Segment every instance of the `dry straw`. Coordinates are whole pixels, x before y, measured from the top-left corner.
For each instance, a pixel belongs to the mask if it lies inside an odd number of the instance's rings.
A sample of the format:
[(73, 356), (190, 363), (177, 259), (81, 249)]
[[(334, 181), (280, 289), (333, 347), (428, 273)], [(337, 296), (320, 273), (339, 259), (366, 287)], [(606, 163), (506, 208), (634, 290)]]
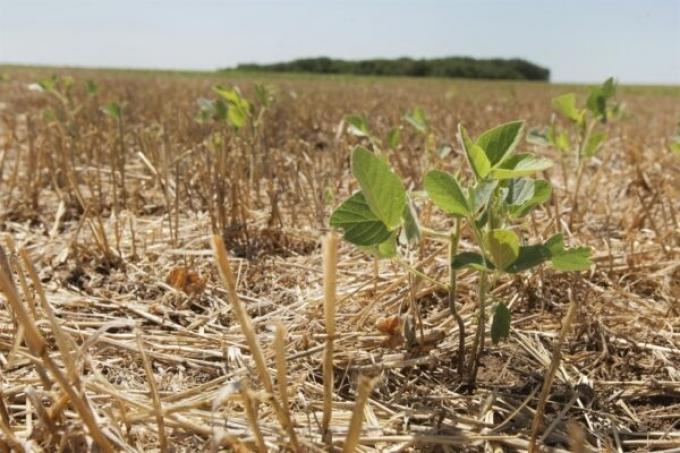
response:
[(328, 443), (332, 443), (332, 437), (329, 429), (332, 417), (332, 405), (334, 388), (333, 363), (333, 343), (336, 333), (335, 317), (336, 313), (337, 250), (338, 239), (335, 232), (329, 232), (325, 238), (323, 244), (323, 265), (324, 287), (324, 312), (325, 326), (327, 338), (326, 340), (323, 359), (323, 408), (322, 431)]
[(213, 235), (212, 240), (213, 250), (221, 276), (226, 287), (227, 287), (229, 299), (234, 315), (238, 321), (254, 360), (262, 384), (266, 392), (269, 394), (281, 427), (288, 432), (292, 444), (296, 445), (297, 441), (295, 432), (284, 411), (278, 403), (274, 394), (272, 381), (266, 363), (263, 352), (249, 316), (239, 298), (236, 288), (236, 282), (222, 238), (217, 235)]
[[(321, 250), (318, 239), (327, 232), (329, 212), (358, 188), (351, 180), (347, 151), (366, 139), (349, 135), (338, 121), (351, 111), (371, 112), (370, 131), (382, 138), (403, 114), (417, 99), (427, 113), (433, 140), (462, 120), (475, 132), (509, 118), (507, 85), (488, 82), (463, 83), (454, 97), (442, 96), (442, 84), (404, 80), (368, 86), (323, 80), (271, 80), (280, 93), (256, 134), (247, 126), (237, 132), (223, 122), (195, 123), (196, 99), (215, 96), (209, 87), (226, 79), (71, 71), (75, 82), (67, 98), (28, 91), (26, 85), (52, 75), (53, 69), (2, 68), (0, 91), (0, 229), (13, 237), (0, 247), (0, 451), (91, 449), (106, 451), (156, 450), (201, 451), (207, 449), (310, 451), (528, 451), (673, 451), (679, 445), (677, 396), (680, 391), (680, 311), (678, 304), (680, 265), (680, 159), (669, 147), (676, 127), (678, 88), (621, 89), (631, 119), (601, 126), (610, 132), (606, 147), (580, 171), (556, 149), (544, 153), (564, 165), (541, 175), (555, 187), (551, 199), (526, 222), (533, 234), (543, 240), (561, 231), (568, 245), (588, 245), (594, 250), (593, 267), (579, 276), (557, 274), (548, 269), (502, 277), (489, 288), (488, 320), (497, 301), (506, 301), (514, 319), (510, 337), (480, 355), (478, 387), (469, 394), (456, 369), (460, 331), (474, 332), (477, 274), (461, 269), (456, 274), (455, 320), (448, 306), (450, 260), (440, 240), (421, 241), (413, 267), (427, 277), (409, 289), (407, 274), (395, 263), (381, 260), (377, 279), (373, 257), (338, 242), (336, 258), (328, 260), (328, 244)], [(464, 151), (454, 143), (450, 154), (423, 153), (423, 135), (403, 131), (397, 151), (384, 153), (413, 191), (421, 189), (421, 175), (431, 167), (455, 173), (464, 165)], [(513, 83), (514, 114), (538, 126), (549, 118), (554, 87)], [(404, 345), (401, 330), (386, 332), (382, 320), (400, 317), (409, 299), (419, 308), (424, 341)], [(189, 295), (167, 283), (168, 274), (182, 265), (204, 279), (204, 292)], [(452, 224), (417, 195), (413, 200), (421, 225), (438, 231)], [(126, 107), (122, 141), (118, 124), (101, 116), (103, 101), (116, 100)], [(579, 316), (571, 320), (570, 348), (564, 347), (570, 298), (579, 302)], [(458, 252), (476, 251), (467, 226), (461, 232)], [(101, 87), (99, 98), (85, 94), (82, 83), (92, 77)], [(240, 92), (256, 106), (251, 83), (243, 79)], [(574, 210), (572, 194), (580, 177), (580, 211)], [(365, 375), (383, 379), (370, 393)], [(461, 345), (469, 355), (474, 338), (468, 334)], [(135, 327), (143, 328), (143, 349), (137, 345)], [(541, 421), (530, 443), (533, 419)], [(546, 376), (535, 383), (536, 369)]]
[(544, 378), (543, 385), (539, 398), (538, 405), (532, 421), (529, 452), (534, 452), (537, 448), (536, 441), (544, 416), (545, 407), (556, 372), (559, 367), (561, 359), (561, 348), (562, 344), (565, 339), (578, 312), (578, 301), (573, 297), (571, 289), (568, 289), (568, 293), (570, 302), (567, 313), (564, 317), (558, 338), (554, 342), (553, 346), (552, 357), (549, 368), (546, 373)]
[(359, 378), (356, 400), (350, 421), (347, 436), (343, 448), (343, 453), (352, 453), (356, 450), (361, 433), (364, 416), (364, 410), (370, 394), (380, 378), (378, 377), (371, 378), (362, 374)]

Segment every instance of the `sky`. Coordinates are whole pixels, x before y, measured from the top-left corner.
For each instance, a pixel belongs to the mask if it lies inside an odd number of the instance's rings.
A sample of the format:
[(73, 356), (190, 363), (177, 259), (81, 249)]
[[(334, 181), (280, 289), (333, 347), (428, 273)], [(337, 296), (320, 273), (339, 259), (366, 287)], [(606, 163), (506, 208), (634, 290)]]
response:
[(680, 0), (356, 0), (157, 0), (0, 0), (0, 63), (167, 69), (215, 69), (247, 62), (268, 63), (303, 57), (324, 56), (349, 59), (408, 56), (417, 58), (451, 56), (523, 58), (551, 69), (551, 80), (561, 82), (598, 82), (612, 75), (623, 83), (680, 84)]

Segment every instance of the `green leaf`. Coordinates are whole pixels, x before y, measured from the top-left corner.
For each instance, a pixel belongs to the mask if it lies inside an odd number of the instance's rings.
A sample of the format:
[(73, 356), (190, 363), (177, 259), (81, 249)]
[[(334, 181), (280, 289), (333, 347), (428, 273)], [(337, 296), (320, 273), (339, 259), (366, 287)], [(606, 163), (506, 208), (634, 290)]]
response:
[(502, 161), (511, 154), (521, 138), (524, 126), (524, 121), (513, 121), (495, 127), (482, 133), (476, 140), (476, 144), (484, 150), (487, 158), (491, 165), (494, 166)]
[(551, 264), (557, 269), (563, 271), (579, 271), (586, 270), (590, 267), (592, 263), (590, 259), (591, 249), (587, 247), (578, 247), (565, 250), (558, 254), (554, 255), (551, 259)]
[(496, 306), (491, 327), (491, 337), (494, 344), (498, 343), (500, 340), (508, 337), (510, 332), (511, 318), (511, 313), (505, 304), (500, 303)]
[(504, 201), (511, 206), (518, 206), (523, 204), (527, 201), (530, 200), (534, 193), (535, 183), (534, 179), (521, 177), (523, 178), (510, 179), (507, 184), (507, 194)]
[(579, 110), (576, 106), (576, 97), (574, 93), (569, 93), (557, 97), (552, 100), (552, 104), (554, 109), (568, 120), (578, 124), (583, 121), (585, 112), (583, 110)]
[(556, 255), (562, 253), (564, 250), (564, 239), (562, 234), (558, 233), (549, 238), (543, 245), (550, 251), (551, 255)]
[(119, 104), (115, 102), (111, 102), (102, 108), (102, 111), (107, 115), (115, 119), (119, 120), (121, 117), (121, 108)]
[(564, 131), (559, 131), (559, 134), (553, 125), (542, 128), (544, 129), (534, 128), (530, 130), (527, 135), (527, 140), (528, 142), (538, 146), (554, 146), (563, 151), (568, 151), (570, 147), (568, 136)]
[(221, 85), (216, 85), (212, 88), (218, 95), (225, 99), (225, 101), (232, 105), (247, 104), (247, 102), (241, 96), (240, 91), (236, 88), (231, 88), (225, 87)]
[(561, 130), (555, 139), (555, 146), (560, 150), (564, 152), (568, 152), (571, 148), (571, 144), (568, 136), (566, 132)]
[(392, 233), (389, 239), (377, 245), (378, 258), (384, 259), (389, 258), (396, 256), (397, 252), (396, 234)]
[(502, 163), (500, 167), (496, 168), (491, 171), (491, 177), (499, 180), (506, 179), (516, 178), (524, 176), (528, 176), (538, 172), (543, 171), (552, 167), (553, 163), (550, 159), (544, 158), (540, 158), (530, 154), (519, 154), (512, 156)]
[(539, 146), (548, 146), (554, 144), (552, 139), (551, 128), (546, 127), (542, 129), (540, 128), (532, 128), (528, 131), (527, 136), (527, 142)]
[(615, 95), (616, 87), (616, 83), (613, 77), (611, 77), (604, 81), (601, 88), (602, 95), (606, 97), (606, 98), (610, 98), (614, 96)]
[(369, 129), (368, 122), (365, 116), (356, 114), (349, 115), (344, 119), (348, 124), (348, 132), (353, 135), (360, 137), (367, 137), (371, 135)]
[(477, 213), (482, 208), (487, 205), (493, 194), (499, 182), (495, 180), (484, 180), (477, 183), (475, 187), (470, 191), (469, 198), (470, 198), (469, 205), (473, 214)]
[(607, 100), (615, 95), (615, 83), (613, 78), (609, 78), (599, 87), (592, 88), (588, 97), (586, 104), (587, 108), (592, 112), (594, 116), (599, 118), (606, 123), (608, 110), (607, 109)]
[(604, 120), (606, 117), (606, 97), (603, 96), (599, 87), (593, 89), (590, 93), (587, 99), (586, 104), (587, 108), (592, 112), (594, 116), (602, 118)]
[(229, 124), (233, 127), (238, 130), (242, 128), (246, 124), (249, 115), (246, 111), (233, 105), (228, 107), (227, 114), (227, 120)]
[(425, 133), (427, 130), (427, 121), (426, 116), (424, 110), (420, 107), (414, 107), (413, 111), (405, 113), (404, 119), (420, 133)]
[(479, 271), (493, 271), (495, 268), (488, 258), (486, 261), (480, 254), (473, 252), (463, 252), (456, 255), (452, 260), (451, 265), (454, 270), (458, 270), (465, 267), (469, 267)]
[(454, 176), (442, 171), (432, 170), (425, 175), (424, 182), (424, 187), (429, 197), (434, 203), (438, 207), (448, 214), (464, 217), (471, 215), (471, 211), (468, 205), (467, 200), (458, 182)]
[(96, 95), (98, 91), (98, 87), (95, 82), (91, 80), (87, 80), (86, 83), (86, 91), (88, 96), (92, 96)]
[(475, 172), (479, 180), (480, 179), (484, 179), (489, 173), (491, 169), (491, 164), (485, 152), (482, 147), (477, 144), (472, 144), (472, 145), (468, 154), (468, 157)]
[(519, 253), (517, 258), (505, 271), (511, 273), (516, 273), (524, 271), (540, 265), (551, 257), (551, 252), (545, 245), (537, 244), (536, 245), (522, 246), (519, 249)]
[(519, 252), (519, 237), (511, 230), (496, 229), (487, 232), (486, 237), (487, 246), (494, 264), (497, 268), (504, 270), (518, 258)]
[(385, 225), (371, 210), (362, 192), (357, 192), (339, 206), (333, 213), (330, 219), (330, 225), (344, 230), (344, 239), (356, 245), (363, 246), (377, 245), (387, 240), (390, 236), (390, 232)]
[[(524, 192), (520, 194), (523, 199), (516, 201), (509, 206), (509, 213), (512, 218), (520, 218), (528, 214), (535, 207), (548, 201), (550, 197), (552, 188), (549, 182), (541, 179), (536, 180), (530, 180), (532, 184), (528, 184), (531, 188), (530, 193)], [(518, 179), (522, 181), (526, 179)], [(510, 180), (514, 182), (518, 180)]]
[(387, 135), (387, 144), (390, 149), (395, 150), (396, 150), (399, 145), (401, 138), (400, 129), (396, 127), (391, 129), (390, 130)]
[(408, 199), (406, 206), (404, 210), (403, 219), (403, 224), (404, 226), (402, 231), (404, 232), (406, 239), (408, 243), (413, 243), (417, 242), (420, 238), (420, 230), (414, 208), (411, 203)]
[(591, 133), (582, 151), (582, 156), (591, 157), (595, 155), (599, 150), (601, 146), (607, 138), (607, 134), (604, 132), (595, 132)]
[(43, 91), (47, 92), (55, 90), (58, 82), (58, 76), (54, 75), (49, 78), (45, 78), (39, 81), (38, 80), (38, 84), (43, 90)]
[(478, 145), (472, 142), (463, 126), (459, 124), (459, 140), (466, 154), (469, 163), (478, 181), (484, 179), (488, 174), (491, 168), (491, 164), (486, 155), (486, 152)]
[(568, 249), (564, 248), (564, 239), (562, 234), (556, 234), (546, 241), (544, 245), (551, 253), (551, 263), (554, 268), (563, 271), (578, 271), (588, 269), (592, 264), (590, 260), (591, 250), (587, 247), (580, 247)]
[(228, 108), (226, 115), (226, 119), (229, 124), (237, 130), (241, 129), (247, 122), (251, 114), (251, 107), (249, 102), (241, 96), (240, 91), (236, 88), (227, 88), (217, 84), (213, 89), (227, 104)]
[(386, 162), (365, 148), (359, 146), (354, 149), (351, 161), (352, 174), (358, 181), (370, 209), (385, 225), (390, 231), (401, 225), (402, 216), (406, 205), (406, 193), (402, 183)]
[(393, 258), (397, 253), (397, 248), (396, 235), (393, 231), (390, 235), (388, 239), (378, 244), (367, 246), (359, 246), (360, 249), (366, 253), (373, 256), (378, 259), (386, 259)]

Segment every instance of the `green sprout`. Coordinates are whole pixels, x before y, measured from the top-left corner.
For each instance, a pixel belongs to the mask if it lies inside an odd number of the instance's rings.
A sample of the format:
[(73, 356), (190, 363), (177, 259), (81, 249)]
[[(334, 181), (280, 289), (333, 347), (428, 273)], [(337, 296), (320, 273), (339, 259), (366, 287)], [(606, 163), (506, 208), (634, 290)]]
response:
[(255, 102), (252, 102), (245, 98), (238, 87), (226, 87), (219, 85), (213, 86), (213, 91), (219, 96), (215, 99), (199, 98), (197, 102), (198, 106), (197, 122), (201, 124), (212, 122), (225, 122), (238, 132), (248, 125), (254, 130), (261, 129), (265, 114), (271, 107), (275, 100), (275, 94), (273, 89), (266, 85), (254, 84)]
[[(543, 242), (534, 237), (531, 241), (522, 220), (533, 210), (549, 199), (551, 192), (550, 182), (531, 177), (551, 167), (552, 161), (526, 153), (514, 153), (523, 135), (524, 125), (523, 121), (515, 121), (492, 128), (472, 140), (464, 127), (459, 126), (459, 139), (472, 174), (462, 184), (458, 176), (439, 170), (431, 170), (425, 175), (423, 185), (429, 200), (450, 218), (453, 225), (448, 231), (437, 231), (419, 226), (405, 186), (384, 157), (376, 154), (361, 146), (355, 148), (351, 157), (351, 171), (360, 189), (337, 207), (330, 218), (330, 225), (343, 230), (345, 240), (378, 258), (390, 259), (416, 273), (400, 255), (400, 238), (415, 242), (422, 235), (446, 240), (449, 245), (449, 281), (447, 285), (450, 311), (457, 322), (459, 331), (458, 370), (462, 381), (466, 373), (468, 385), (475, 386), (479, 358), (485, 342), (486, 314), (490, 289), (502, 275), (524, 272), (547, 262), (559, 271), (580, 271), (590, 267), (590, 249), (583, 247), (567, 249), (560, 233)], [(457, 272), (464, 268), (469, 268), (479, 273), (477, 329), (467, 365), (465, 361), (465, 325), (457, 310), (456, 297)], [(509, 308), (501, 301), (496, 303), (491, 328), (491, 340), (496, 343), (509, 335), (511, 316)], [(459, 251), (460, 238), (464, 233), (470, 237), (476, 248), (472, 250)]]
[[(606, 128), (607, 123), (620, 117), (623, 111), (621, 104), (612, 104), (611, 100), (616, 94), (616, 85), (613, 78), (609, 78), (602, 85), (591, 88), (584, 106), (578, 106), (576, 95), (572, 93), (563, 94), (553, 99), (552, 104), (554, 110), (572, 127), (564, 128), (555, 123), (541, 129), (536, 128), (529, 131), (528, 142), (541, 146), (550, 146), (568, 154), (572, 154), (575, 161), (576, 171), (576, 183), (572, 195), (572, 215), (577, 211), (580, 188), (585, 166), (588, 161), (599, 153), (604, 146), (608, 138)], [(562, 169), (565, 186), (567, 183), (567, 172), (566, 167), (562, 158)]]

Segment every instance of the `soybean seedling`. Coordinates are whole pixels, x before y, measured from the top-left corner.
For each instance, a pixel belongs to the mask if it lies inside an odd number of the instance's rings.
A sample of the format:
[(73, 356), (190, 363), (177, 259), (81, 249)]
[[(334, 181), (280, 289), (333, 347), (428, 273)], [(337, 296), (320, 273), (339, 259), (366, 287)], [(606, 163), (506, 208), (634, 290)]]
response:
[(425, 164), (426, 169), (430, 165), (433, 160), (436, 146), (435, 140), (435, 136), (431, 129), (430, 125), (425, 112), (421, 107), (414, 107), (412, 110), (407, 112), (403, 117), (406, 122), (422, 137), (424, 150)]
[[(552, 106), (559, 115), (569, 123), (569, 128), (561, 127), (553, 121), (551, 125), (541, 129), (533, 129), (529, 132), (528, 140), (532, 143), (542, 146), (551, 146), (563, 152), (572, 154), (575, 161), (576, 171), (576, 180), (572, 195), (572, 219), (578, 208), (578, 200), (585, 164), (600, 152), (607, 140), (606, 124), (621, 115), (622, 109), (621, 104), (610, 104), (616, 92), (616, 85), (613, 78), (609, 78), (602, 85), (591, 88), (584, 106), (578, 107), (575, 93), (569, 93), (558, 96), (552, 100)], [(566, 167), (562, 157), (562, 167), (565, 189), (568, 181)]]
[[(459, 139), (472, 174), (464, 186), (456, 175), (433, 169), (424, 177), (424, 187), (429, 199), (453, 220), (453, 227), (445, 232), (419, 227), (403, 184), (384, 159), (361, 147), (354, 148), (350, 167), (361, 188), (338, 207), (330, 218), (330, 224), (343, 230), (345, 240), (378, 257), (392, 259), (412, 272), (417, 272), (399, 257), (399, 239), (416, 240), (421, 235), (445, 239), (449, 245), (449, 280), (447, 286), (450, 312), (458, 324), (459, 334), (458, 369), (462, 380), (467, 372), (467, 382), (471, 387), (475, 386), (479, 357), (484, 348), (488, 294), (496, 280), (504, 274), (513, 274), (530, 270), (548, 261), (559, 271), (577, 271), (590, 267), (590, 249), (584, 247), (567, 249), (560, 233), (543, 242), (531, 237), (521, 223), (524, 217), (550, 197), (551, 187), (548, 181), (530, 177), (552, 166), (551, 160), (524, 153), (514, 153), (523, 133), (524, 123), (519, 120), (491, 128), (472, 141), (464, 127), (459, 126)], [(469, 358), (465, 366), (465, 325), (456, 306), (456, 273), (464, 267), (479, 272), (478, 288), (477, 328)], [(491, 340), (495, 343), (509, 335), (511, 314), (506, 304), (499, 302), (495, 307), (491, 330)], [(467, 230), (477, 250), (459, 252), (460, 237)], [(420, 275), (430, 281), (436, 280), (425, 275)]]
[[(214, 99), (199, 98), (198, 103), (198, 110), (196, 121), (201, 124), (206, 123), (222, 124), (227, 126), (211, 136), (210, 145), (215, 151), (216, 161), (216, 172), (220, 177), (215, 181), (217, 197), (213, 228), (221, 230), (226, 237), (228, 228), (225, 207), (227, 184), (231, 184), (232, 194), (232, 217), (231, 224), (243, 227), (238, 229), (245, 243), (249, 244), (244, 211), (236, 208), (240, 202), (235, 193), (239, 192), (240, 178), (232, 178), (229, 174), (233, 170), (233, 164), (227, 156), (227, 150), (239, 142), (245, 144), (244, 149), (250, 150), (247, 157), (243, 159), (247, 166), (242, 173), (246, 175), (247, 188), (242, 192), (250, 194), (250, 188), (254, 189), (257, 204), (261, 204), (261, 181), (264, 175), (266, 180), (272, 182), (269, 150), (264, 141), (264, 137), (266, 113), (270, 110), (275, 100), (274, 90), (266, 85), (255, 84), (253, 99), (246, 98), (238, 87), (213, 86), (213, 91), (218, 96)], [(270, 185), (269, 190), (270, 198), (274, 190)], [(247, 196), (244, 200), (247, 206), (249, 202)]]
[(367, 117), (361, 114), (353, 114), (345, 116), (344, 120), (347, 126), (346, 129), (349, 134), (362, 139), (368, 140), (373, 150), (375, 150), (379, 152), (382, 147), (382, 142), (373, 132), (370, 128)]

